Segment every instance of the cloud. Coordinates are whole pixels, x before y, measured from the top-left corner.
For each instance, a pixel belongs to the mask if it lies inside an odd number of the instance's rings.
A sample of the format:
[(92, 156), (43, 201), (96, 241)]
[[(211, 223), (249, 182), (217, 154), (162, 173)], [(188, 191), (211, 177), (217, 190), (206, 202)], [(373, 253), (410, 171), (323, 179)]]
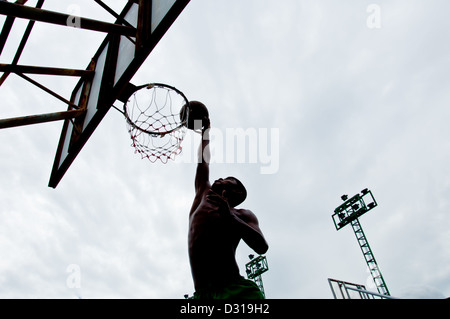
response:
[[(330, 218), (343, 193), (351, 195), (366, 187), (371, 188), (380, 206), (360, 219), (392, 295), (401, 297), (444, 296), (448, 290), (448, 243), (449, 147), (447, 75), (449, 46), (445, 40), (449, 24), (443, 10), (449, 5), (444, 1), (379, 1), (381, 12), (381, 29), (369, 29), (366, 24), (368, 1), (355, 4), (349, 1), (284, 1), (283, 5), (262, 1), (238, 1), (217, 3), (205, 0), (191, 2), (133, 79), (133, 83), (164, 82), (178, 87), (191, 99), (201, 100), (208, 106), (214, 127), (224, 133), (228, 129), (279, 129), (279, 168), (274, 174), (260, 174), (260, 163), (217, 163), (211, 166), (211, 178), (234, 175), (243, 181), (249, 191), (245, 206), (256, 213), (270, 246), (267, 256), (270, 270), (263, 275), (267, 296), (274, 298), (332, 298), (326, 279), (330, 277), (363, 284), (368, 280), (365, 263), (351, 229), (335, 230)], [(55, 190), (47, 188), (47, 184), (62, 124), (56, 123), (0, 131), (1, 201), (0, 249), (4, 257), (0, 263), (0, 297), (122, 298), (179, 298), (193, 291), (187, 253), (187, 216), (193, 197), (194, 163), (198, 140), (187, 138), (180, 160), (164, 165), (143, 160), (133, 151), (122, 114), (112, 109), (99, 126)], [(35, 29), (21, 63), (85, 68), (103, 37), (90, 32), (43, 26)], [(2, 118), (63, 110), (66, 106), (11, 75), (1, 88)], [(73, 80), (48, 78), (42, 80), (63, 95), (71, 95)], [(78, 265), (81, 273), (81, 288), (70, 289), (66, 284), (69, 265)], [(82, 4), (81, 11), (94, 18), (105, 17), (92, 4)], [(238, 250), (238, 261), (242, 271), (250, 250), (242, 244)], [(47, 37), (49, 32), (61, 38), (71, 37), (63, 46)], [(2, 54), (1, 63), (10, 63), (12, 45)], [(47, 9), (65, 10), (67, 5), (59, 1)], [(404, 288), (415, 284), (411, 278), (418, 278), (421, 288)], [(21, 31), (14, 29), (11, 38), (21, 37)], [(120, 1), (110, 1), (111, 5), (121, 7)]]

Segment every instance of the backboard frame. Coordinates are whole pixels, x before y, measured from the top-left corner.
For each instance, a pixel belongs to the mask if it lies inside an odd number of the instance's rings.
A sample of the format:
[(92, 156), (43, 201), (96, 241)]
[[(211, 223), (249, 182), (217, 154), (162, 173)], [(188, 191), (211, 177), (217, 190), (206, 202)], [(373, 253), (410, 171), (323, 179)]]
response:
[[(115, 24), (122, 24), (123, 20), (127, 20), (130, 24), (136, 27), (136, 37), (134, 38), (116, 33), (108, 33), (86, 69), (90, 71), (88, 76), (81, 77), (73, 90), (68, 111), (73, 110), (73, 104), (86, 111), (85, 115), (72, 119), (65, 119), (63, 125), (49, 181), (48, 187), (56, 188), (59, 183), (77, 156), (113, 104), (120, 96), (151, 52), (191, 0), (129, 0), (125, 6)], [(129, 58), (125, 65), (121, 65), (124, 52), (135, 55)]]

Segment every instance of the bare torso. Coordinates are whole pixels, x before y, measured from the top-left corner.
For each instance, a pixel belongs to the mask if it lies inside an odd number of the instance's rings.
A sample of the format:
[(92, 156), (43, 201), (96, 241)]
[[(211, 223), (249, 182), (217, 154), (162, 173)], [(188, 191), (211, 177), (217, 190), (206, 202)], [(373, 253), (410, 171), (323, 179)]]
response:
[[(239, 276), (239, 269), (235, 259), (235, 252), (241, 238), (236, 230), (233, 229), (233, 224), (222, 214), (218, 211), (218, 207), (206, 200), (206, 195), (208, 190), (205, 190), (199, 204), (194, 211), (190, 213), (188, 242), (191, 267), (195, 288), (200, 289), (210, 287), (222, 286), (234, 278)], [(233, 209), (234, 214), (238, 214), (237, 210)]]

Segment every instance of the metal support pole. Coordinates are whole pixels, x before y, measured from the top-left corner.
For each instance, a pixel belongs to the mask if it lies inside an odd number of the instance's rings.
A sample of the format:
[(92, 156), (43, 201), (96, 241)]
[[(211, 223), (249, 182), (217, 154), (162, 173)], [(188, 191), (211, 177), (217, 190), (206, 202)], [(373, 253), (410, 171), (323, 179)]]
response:
[(0, 129), (28, 125), (41, 123), (62, 120), (73, 118), (86, 114), (86, 110), (70, 110), (68, 111), (42, 114), (29, 116), (4, 119), (0, 120)]
[[(30, 20), (24, 33), (18, 48), (12, 62), (13, 66), (17, 64), (26, 44), (33, 28), (35, 23), (35, 21)], [(5, 72), (0, 79), (0, 86), (3, 84), (9, 75), (9, 73)], [(36, 9), (40, 9), (43, 6), (44, 0), (39, 0), (36, 5)], [(0, 5), (2, 5), (6, 3), (0, 1)], [(19, 7), (24, 7), (22, 6), (17, 4), (13, 4)], [(7, 37), (4, 40), (6, 41)], [(0, 13), (2, 12), (0, 9)], [(7, 16), (10, 17), (10, 15)]]
[(248, 279), (250, 279), (254, 281), (259, 288), (264, 297), (265, 297), (265, 293), (264, 289), (261, 275), (269, 269), (266, 257), (261, 255), (255, 258), (254, 259), (254, 255), (249, 255), (249, 257), (251, 261), (246, 264), (246, 271)]
[(360, 223), (358, 219), (356, 219), (351, 222), (351, 224), (358, 242), (369, 270), (373, 280), (376, 286), (378, 291), (380, 294), (390, 296), (390, 294), (385, 281), (382, 275), (366, 237)]
[(361, 194), (357, 194), (349, 199), (347, 195), (343, 195), (341, 198), (345, 202), (335, 209), (332, 218), (337, 231), (348, 225), (350, 223), (352, 227), (372, 277), (379, 293), (387, 296), (391, 296), (385, 281), (378, 266), (374, 256), (358, 219), (360, 217), (377, 206), (377, 203), (371, 191), (367, 189), (361, 190)]
[(44, 86), (39, 83), (36, 81), (23, 74), (19, 73), (17, 75), (21, 77), (39, 88), (43, 90), (51, 95), (55, 97), (66, 104), (67, 104), (76, 109), (80, 108), (79, 107), (79, 106), (69, 101), (63, 97)]
[(92, 75), (93, 71), (86, 70), (72, 69), (65, 68), (43, 67), (23, 65), (10, 64), (6, 64), (0, 63), (0, 72), (10, 73), (14, 73), (19, 74), (17, 73), (36, 74), (45, 75), (68, 76), (72, 76), (79, 77)]
[[(50, 23), (65, 26), (69, 26), (74, 27), (67, 22), (74, 18), (74, 16), (51, 11), (33, 8), (12, 3), (0, 1), (0, 13), (4, 15), (13, 16), (19, 18), (30, 19), (28, 20)], [(109, 33), (116, 33), (127, 36), (136, 37), (136, 29), (128, 26), (119, 25), (91, 19), (79, 17), (75, 17), (80, 24), (76, 26), (81, 29), (84, 29)]]

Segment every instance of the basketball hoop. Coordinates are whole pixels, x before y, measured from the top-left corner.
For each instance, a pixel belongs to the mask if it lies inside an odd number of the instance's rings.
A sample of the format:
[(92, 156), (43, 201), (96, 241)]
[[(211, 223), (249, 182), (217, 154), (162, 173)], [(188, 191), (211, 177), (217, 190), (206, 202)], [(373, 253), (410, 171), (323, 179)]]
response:
[(121, 99), (124, 103), (122, 112), (126, 119), (129, 134), (132, 140), (131, 146), (135, 147), (135, 152), (141, 155), (141, 158), (146, 158), (153, 162), (159, 160), (163, 163), (167, 163), (169, 159), (174, 160), (176, 155), (180, 154), (182, 150), (181, 144), (186, 133), (186, 124), (188, 119), (180, 113), (184, 108), (189, 107), (189, 101), (183, 93), (174, 87), (165, 84), (157, 83), (152, 83), (139, 86), (133, 86), (128, 90), (126, 99)]

